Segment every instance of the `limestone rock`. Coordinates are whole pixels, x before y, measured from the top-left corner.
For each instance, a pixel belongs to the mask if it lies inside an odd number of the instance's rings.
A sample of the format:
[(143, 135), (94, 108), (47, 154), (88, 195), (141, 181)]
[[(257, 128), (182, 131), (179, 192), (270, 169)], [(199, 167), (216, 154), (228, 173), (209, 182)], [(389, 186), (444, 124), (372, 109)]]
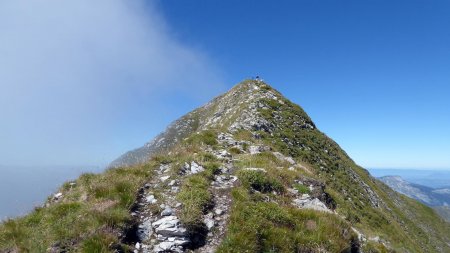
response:
[(169, 216), (173, 214), (173, 210), (169, 207), (165, 208), (161, 213), (161, 216)]
[(201, 172), (205, 170), (203, 167), (196, 163), (197, 162), (192, 161), (190, 165), (190, 171), (193, 175), (194, 174)]
[(179, 219), (175, 216), (166, 216), (153, 223), (152, 222), (152, 227), (155, 228), (155, 232), (160, 235), (167, 236), (186, 236), (187, 231), (186, 230), (181, 224)]
[(150, 195), (146, 197), (146, 202), (150, 204), (154, 204), (158, 201), (157, 200), (154, 196), (155, 195)]
[(294, 205), (300, 208), (311, 209), (319, 211), (328, 212), (332, 213), (331, 212), (325, 204), (318, 199), (316, 198), (312, 198), (312, 199), (308, 197), (304, 198), (297, 198), (293, 200), (293, 205)]

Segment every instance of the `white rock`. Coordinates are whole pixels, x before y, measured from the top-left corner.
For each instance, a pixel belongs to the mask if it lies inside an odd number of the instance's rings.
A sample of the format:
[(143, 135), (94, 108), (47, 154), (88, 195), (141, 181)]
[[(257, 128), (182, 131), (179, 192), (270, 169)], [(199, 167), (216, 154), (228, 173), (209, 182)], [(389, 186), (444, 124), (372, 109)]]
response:
[(249, 148), (249, 152), (252, 156), (253, 155), (261, 153), (260, 151), (260, 147), (258, 146), (250, 146)]
[(159, 179), (163, 182), (170, 178), (170, 176), (164, 176)]
[(168, 216), (172, 215), (173, 211), (171, 208), (168, 207), (161, 212), (161, 216)]
[(155, 229), (155, 232), (161, 235), (166, 236), (185, 236), (187, 233), (186, 229), (183, 227), (181, 227), (173, 226), (169, 224), (167, 225), (162, 225)]
[(257, 171), (266, 172), (266, 170), (262, 168), (244, 168), (244, 170), (253, 171)]
[(292, 165), (294, 165), (296, 163), (294, 159), (291, 157), (286, 157), (286, 159), (284, 159)]
[(204, 221), (205, 224), (208, 229), (209, 230), (210, 230), (214, 227), (215, 223), (215, 221), (213, 219), (209, 218), (205, 218)]
[(273, 152), (273, 153), (277, 158), (278, 159), (284, 161), (282, 160), (286, 161), (292, 165), (296, 164), (295, 160), (291, 157), (287, 157), (282, 154), (283, 153), (277, 152)]
[(219, 159), (222, 159), (231, 157), (231, 154), (225, 150), (221, 150), (223, 151), (218, 151), (220, 152), (216, 153), (216, 157)]
[(153, 228), (154, 227), (157, 227), (161, 225), (161, 224), (168, 223), (173, 223), (175, 224), (179, 222), (179, 219), (175, 216), (166, 216), (168, 217), (164, 217), (152, 223)]
[(159, 234), (157, 234), (156, 238), (157, 236), (157, 240), (162, 241), (168, 240), (167, 239), (167, 237), (163, 235)]
[(194, 174), (201, 172), (205, 170), (203, 167), (196, 163), (196, 162), (193, 161), (191, 162), (190, 171), (193, 175)]
[(137, 249), (140, 249), (141, 247), (139, 242), (138, 241), (135, 245), (136, 250)]
[(168, 184), (168, 186), (172, 186), (175, 185), (176, 181), (175, 180), (171, 180)]
[(366, 241), (366, 238), (364, 234), (363, 234), (359, 231), (353, 227), (350, 228), (357, 234), (357, 236), (359, 241), (364, 242)]
[(61, 198), (63, 195), (64, 194), (60, 192), (55, 194), (54, 193), (54, 198), (57, 199)]
[(187, 232), (185, 228), (181, 226), (179, 219), (175, 216), (166, 216), (155, 222), (151, 225), (155, 228), (155, 232), (160, 235), (173, 237), (174, 236), (185, 236)]
[(157, 202), (157, 199), (155, 199), (154, 195), (150, 195), (146, 197), (147, 204), (148, 203), (153, 204)]
[(311, 209), (319, 211), (327, 212), (331, 213), (331, 209), (330, 211), (325, 204), (318, 199), (316, 198), (312, 199), (306, 198), (298, 198), (293, 200), (293, 204), (298, 207), (300, 208)]
[(180, 238), (178, 239), (177, 239), (174, 241), (175, 245), (182, 246), (187, 245), (190, 241), (188, 239), (184, 238)]
[(171, 168), (170, 165), (166, 164), (161, 164), (159, 170), (161, 172), (168, 172), (170, 169)]
[(218, 208), (216, 209), (215, 210), (215, 214), (218, 215), (222, 215), (223, 214), (223, 210), (222, 210)]
[(380, 237), (378, 236), (374, 236), (376, 237), (369, 237), (369, 241), (380, 242), (381, 242)]
[(170, 250), (174, 245), (175, 247), (175, 243), (173, 242), (168, 242), (164, 241), (166, 242), (161, 242), (160, 244), (156, 245), (156, 248), (160, 248), (155, 250), (157, 252), (161, 252)]

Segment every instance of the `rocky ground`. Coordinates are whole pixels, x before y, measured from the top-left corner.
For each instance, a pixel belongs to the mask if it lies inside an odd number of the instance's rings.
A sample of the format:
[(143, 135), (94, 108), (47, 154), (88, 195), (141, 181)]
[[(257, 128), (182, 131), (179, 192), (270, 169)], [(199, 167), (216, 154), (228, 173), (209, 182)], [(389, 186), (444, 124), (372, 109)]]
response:
[[(205, 170), (201, 164), (195, 161), (186, 162), (180, 170), (180, 173), (174, 176), (172, 164), (161, 163), (157, 171), (157, 176), (147, 182), (140, 190), (138, 200), (132, 212), (137, 222), (136, 235), (133, 242), (136, 253), (155, 252), (184, 252), (188, 251), (201, 252), (215, 252), (225, 236), (227, 229), (227, 224), (230, 214), (232, 203), (230, 191), (238, 182), (238, 177), (234, 174), (236, 169), (233, 163), (239, 160), (226, 150), (232, 148), (239, 150), (241, 154), (256, 155), (262, 152), (270, 152), (270, 148), (265, 146), (251, 145), (247, 142), (236, 141), (231, 133), (222, 133), (218, 135), (217, 141), (225, 149), (219, 150), (213, 150), (209, 149), (203, 150), (215, 156), (221, 163), (220, 172), (214, 176), (209, 189), (213, 197), (212, 204), (203, 216), (203, 220), (206, 236), (193, 238), (180, 220), (179, 213), (183, 204), (177, 201), (176, 196), (180, 189), (181, 182), (184, 178)], [(311, 209), (323, 212), (334, 213), (335, 203), (324, 191), (324, 185), (316, 180), (304, 178), (304, 180), (293, 182), (294, 187), (287, 189), (292, 198), (292, 205), (299, 208)], [(295, 161), (291, 157), (287, 157), (278, 152), (272, 152), (277, 158), (290, 164), (289, 170), (306, 169)], [(301, 193), (294, 185), (303, 185), (308, 192)], [(244, 168), (244, 170), (256, 170), (265, 173), (265, 168)]]

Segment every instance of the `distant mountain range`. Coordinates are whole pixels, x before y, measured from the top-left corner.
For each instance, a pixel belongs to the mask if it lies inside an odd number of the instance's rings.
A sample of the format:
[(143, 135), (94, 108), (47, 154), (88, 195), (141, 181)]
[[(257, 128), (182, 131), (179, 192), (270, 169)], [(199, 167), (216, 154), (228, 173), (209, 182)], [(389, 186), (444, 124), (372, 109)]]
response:
[(409, 182), (405, 180), (399, 176), (384, 176), (379, 178), (380, 180), (389, 186), (396, 191), (421, 202), (437, 210), (438, 213), (445, 218), (450, 221), (450, 187), (437, 188), (433, 188), (426, 186)]
[(437, 212), (439, 214), (445, 219), (450, 222), (450, 207), (448, 206), (440, 206), (438, 207), (434, 207), (434, 208)]
[(370, 174), (376, 177), (390, 176), (394, 175), (399, 176), (406, 181), (417, 184), (425, 186), (432, 188), (450, 188), (450, 168), (446, 169), (441, 169), (425, 168), (421, 169), (413, 168), (409, 169), (405, 168), (400, 169), (390, 168), (369, 168)]

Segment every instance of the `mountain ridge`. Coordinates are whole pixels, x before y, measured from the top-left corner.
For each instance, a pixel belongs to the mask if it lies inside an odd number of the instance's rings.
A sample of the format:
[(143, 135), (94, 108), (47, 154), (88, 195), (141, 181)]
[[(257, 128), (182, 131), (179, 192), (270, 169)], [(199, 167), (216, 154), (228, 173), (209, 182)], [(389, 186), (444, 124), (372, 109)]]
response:
[[(57, 252), (69, 248), (84, 252), (100, 251), (177, 252), (448, 252), (450, 248), (450, 227), (429, 207), (395, 192), (355, 163), (334, 141), (319, 130), (303, 109), (261, 80), (245, 80), (226, 93), (175, 121), (166, 130), (144, 146), (128, 153), (113, 162), (110, 169), (100, 175), (86, 174), (62, 187), (58, 193), (50, 197), (46, 205), (25, 217), (0, 224), (0, 249), (7, 252), (26, 251), (33, 247)], [(61, 224), (72, 227), (71, 231), (60, 230)]]
[[(246, 104), (256, 99), (269, 98), (273, 99), (282, 96), (279, 92), (270, 87), (271, 91), (264, 96), (262, 93), (256, 93), (251, 91), (260, 90), (259, 86), (254, 85), (250, 82), (242, 82), (234, 87), (229, 91), (212, 99), (211, 101), (174, 121), (161, 133), (141, 147), (125, 153), (117, 159), (112, 162), (108, 167), (116, 167), (133, 165), (145, 162), (149, 159), (150, 155), (164, 149), (169, 148), (184, 137), (195, 130), (203, 130), (209, 126), (225, 122), (216, 122), (221, 118), (222, 114), (228, 114), (227, 108), (231, 108), (235, 105), (242, 105), (244, 100)], [(251, 119), (255, 120), (249, 115), (245, 115), (250, 117), (245, 120), (241, 120), (237, 119), (236, 122), (243, 122), (247, 130), (253, 122), (247, 122)], [(200, 114), (205, 118), (205, 114), (213, 115), (213, 118), (208, 122), (199, 122)], [(305, 113), (308, 123), (308, 127), (314, 128), (315, 126), (309, 117)], [(265, 122), (262, 120), (259, 127), (264, 127)], [(212, 113), (207, 111), (211, 109), (215, 110)], [(262, 81), (256, 81), (254, 82), (262, 84)], [(239, 127), (236, 124), (233, 128)], [(262, 87), (267, 87), (265, 83)], [(237, 113), (235, 111), (230, 113)], [(229, 115), (224, 115), (229, 117)]]
[(418, 200), (430, 206), (446, 206), (450, 205), (450, 188), (438, 188), (436, 189), (418, 184), (408, 182), (399, 176), (385, 176), (378, 178), (383, 182), (395, 190), (410, 197)]

